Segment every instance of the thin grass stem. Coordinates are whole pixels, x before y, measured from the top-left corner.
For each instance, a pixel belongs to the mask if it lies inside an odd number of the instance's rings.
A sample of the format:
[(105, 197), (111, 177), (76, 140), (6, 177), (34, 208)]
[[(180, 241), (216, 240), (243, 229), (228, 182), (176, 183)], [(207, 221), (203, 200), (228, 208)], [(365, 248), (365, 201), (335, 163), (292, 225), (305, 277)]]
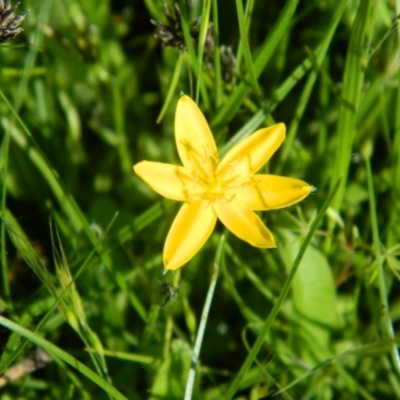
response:
[(192, 399), (192, 395), (193, 391), (196, 373), (196, 369), (200, 354), (202, 344), (210, 310), (219, 274), (219, 267), (221, 260), (225, 238), (225, 234), (222, 234), (218, 245), (215, 259), (213, 265), (212, 275), (210, 284), (203, 309), (193, 351), (190, 368), (186, 384), (184, 399), (188, 400)]

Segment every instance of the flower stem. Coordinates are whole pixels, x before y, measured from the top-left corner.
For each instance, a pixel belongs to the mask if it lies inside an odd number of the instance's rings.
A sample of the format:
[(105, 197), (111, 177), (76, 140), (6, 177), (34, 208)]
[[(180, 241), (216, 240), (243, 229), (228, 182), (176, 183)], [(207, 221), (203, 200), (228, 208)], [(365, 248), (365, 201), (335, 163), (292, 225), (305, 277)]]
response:
[(222, 255), (222, 251), (225, 239), (225, 234), (223, 234), (220, 239), (217, 250), (216, 255), (213, 266), (212, 276), (202, 313), (201, 319), (196, 338), (192, 356), (191, 364), (188, 377), (186, 384), (184, 400), (190, 400), (192, 397), (194, 383), (195, 379), (197, 362), (198, 361), (203, 339), (208, 317), (216, 285), (219, 272), (219, 268), (220, 260)]
[[(167, 319), (165, 329), (164, 341), (163, 356), (165, 360), (169, 355), (169, 352), (170, 348), (172, 335), (173, 331), (173, 315), (169, 312)], [(180, 279), (181, 273), (180, 269), (178, 269), (174, 275), (173, 284), (174, 287), (178, 287)]]

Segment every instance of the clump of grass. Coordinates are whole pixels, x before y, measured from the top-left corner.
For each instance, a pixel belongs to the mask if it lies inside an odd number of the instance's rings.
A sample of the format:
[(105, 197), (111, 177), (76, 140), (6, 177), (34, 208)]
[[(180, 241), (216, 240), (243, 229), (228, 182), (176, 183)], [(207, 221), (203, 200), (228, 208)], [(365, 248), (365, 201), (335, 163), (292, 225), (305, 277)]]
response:
[[(354, 398), (400, 398), (399, 369), (396, 335), (399, 317), (400, 169), (400, 71), (398, 62), (400, 34), (397, 6), (389, 2), (355, 1), (274, 2), (236, 1), (223, 9), (219, 1), (178, 2), (180, 13), (174, 13), (174, 35), (179, 37), (179, 46), (162, 46), (155, 33), (170, 23), (175, 4), (169, 1), (166, 15), (163, 1), (151, 0), (118, 6), (112, 2), (37, 2), (26, 0), (19, 7), (30, 14), (16, 14), (16, 5), (0, 1), (0, 33), (13, 40), (0, 48), (0, 109), (1, 257), (2, 275), (0, 291), (1, 331), (0, 381), (4, 398), (127, 398), (178, 399), (185, 398), (261, 398), (280, 394), (285, 398), (340, 398), (343, 392)], [(219, 225), (202, 251), (179, 272), (162, 274), (162, 251), (165, 238), (176, 211), (175, 203), (162, 200), (135, 176), (131, 166), (142, 159), (178, 164), (173, 133), (174, 110), (181, 91), (195, 98), (210, 122), (222, 154), (259, 127), (283, 121), (288, 129), (286, 141), (268, 166), (268, 173), (298, 177), (318, 189), (298, 206), (263, 214), (276, 238), (277, 250), (254, 249), (229, 234), (218, 248), (222, 229)], [(214, 296), (202, 314), (210, 283)], [(14, 366), (31, 366), (16, 376)], [(219, 266), (218, 282), (212, 274), (214, 264)], [(35, 354), (46, 354), (45, 360), (35, 362)]]

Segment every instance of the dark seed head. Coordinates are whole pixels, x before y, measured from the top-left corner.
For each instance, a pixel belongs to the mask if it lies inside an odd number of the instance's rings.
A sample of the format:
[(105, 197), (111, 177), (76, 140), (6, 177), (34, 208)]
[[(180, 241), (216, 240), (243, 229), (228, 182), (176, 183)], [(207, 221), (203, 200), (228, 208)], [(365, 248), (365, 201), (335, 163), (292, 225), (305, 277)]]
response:
[[(155, 36), (159, 38), (162, 42), (164, 47), (175, 47), (182, 51), (186, 49), (181, 22), (181, 13), (178, 5), (176, 3), (174, 8), (172, 11), (166, 4), (164, 8), (167, 24), (164, 24), (158, 21), (152, 20), (150, 21), (156, 28)], [(200, 28), (200, 20), (196, 19), (190, 23), (189, 28), (191, 39), (194, 45), (198, 43)], [(211, 54), (213, 49), (214, 43), (212, 35), (212, 24), (210, 24), (208, 28), (205, 46), (205, 50), (206, 56)]]
[(3, 43), (12, 39), (24, 30), (19, 26), (23, 21), (27, 13), (15, 14), (16, 7), (17, 8), (19, 4), (18, 2), (15, 6), (10, 6), (9, 0), (0, 0), (0, 43)]

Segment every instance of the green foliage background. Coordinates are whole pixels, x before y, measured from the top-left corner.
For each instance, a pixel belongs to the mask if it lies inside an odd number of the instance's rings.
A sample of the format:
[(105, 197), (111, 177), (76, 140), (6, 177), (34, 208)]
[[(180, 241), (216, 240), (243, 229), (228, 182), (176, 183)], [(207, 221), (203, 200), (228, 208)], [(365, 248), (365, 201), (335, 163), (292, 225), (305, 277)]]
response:
[[(162, 250), (166, 234), (180, 204), (162, 200), (133, 173), (132, 164), (145, 159), (179, 164), (173, 137), (174, 110), (181, 91), (196, 99), (211, 125), (221, 153), (259, 127), (283, 121), (288, 129), (286, 141), (266, 168), (274, 174), (299, 177), (318, 189), (296, 207), (261, 214), (278, 242), (277, 250), (255, 249), (228, 234), (219, 259), (220, 272), (202, 346), (193, 395), (194, 399), (247, 398), (387, 399), (400, 398), (400, 364), (396, 350), (400, 312), (399, 280), (400, 218), (400, 2), (363, 0), (264, 1), (260, 0), (180, 0), (181, 50), (163, 46), (150, 19), (167, 23), (163, 0), (99, 1), (24, 0), (16, 12), (29, 11), (22, 25), (24, 33), (0, 47), (0, 162), (1, 205), (0, 370), (1, 399), (84, 399), (121, 398), (183, 399), (193, 347), (222, 229), (220, 225), (200, 253), (178, 273), (162, 274)], [(40, 347), (53, 357), (40, 369), (14, 380), (15, 365), (40, 364), (34, 357)], [(236, 59), (229, 80), (220, 58), (220, 46), (231, 46)], [(210, 53), (204, 45), (209, 21), (215, 48)], [(296, 258), (302, 245), (306, 250), (301, 260)], [(299, 265), (292, 281), (289, 271)]]

